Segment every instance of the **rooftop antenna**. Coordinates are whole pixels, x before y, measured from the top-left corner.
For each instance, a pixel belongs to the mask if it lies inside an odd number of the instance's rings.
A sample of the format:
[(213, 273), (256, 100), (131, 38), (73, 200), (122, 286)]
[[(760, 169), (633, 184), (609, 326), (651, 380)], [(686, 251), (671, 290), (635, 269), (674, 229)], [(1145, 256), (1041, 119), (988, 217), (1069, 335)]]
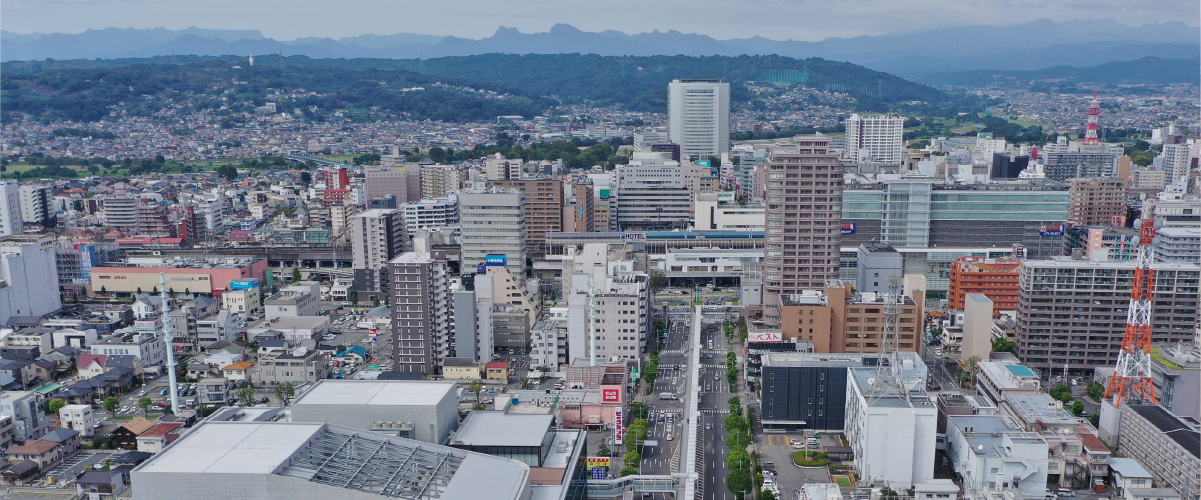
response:
[(886, 289), (883, 299), (883, 311), (885, 316), (882, 331), (880, 355), (866, 395), (870, 406), (885, 396), (896, 396), (908, 400), (908, 391), (904, 387), (899, 349), (899, 310), (903, 299), (900, 276), (889, 276), (886, 281)]
[(167, 358), (167, 366), (169, 381), (170, 401), (172, 413), (178, 415), (179, 413), (178, 400), (178, 390), (175, 359), (173, 354), (174, 350), (173, 341), (173, 331), (170, 325), (171, 319), (169, 314), (170, 308), (168, 300), (167, 287), (167, 283), (165, 279), (165, 273), (160, 272), (160, 292), (163, 332), (163, 337), (166, 344)]

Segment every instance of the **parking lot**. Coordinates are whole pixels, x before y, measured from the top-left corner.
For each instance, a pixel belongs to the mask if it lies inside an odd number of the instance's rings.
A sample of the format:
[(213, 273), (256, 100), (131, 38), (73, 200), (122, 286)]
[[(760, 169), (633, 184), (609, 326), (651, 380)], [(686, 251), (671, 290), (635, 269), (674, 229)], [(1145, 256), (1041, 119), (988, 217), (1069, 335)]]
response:
[[(812, 482), (831, 482), (827, 468), (801, 468), (794, 465), (792, 458), (793, 452), (802, 450), (793, 447), (790, 440), (800, 440), (803, 444), (806, 437), (798, 432), (784, 434), (780, 433), (764, 434), (757, 435), (756, 439), (761, 465), (767, 462), (773, 462), (776, 473), (775, 478), (782, 498), (795, 498), (793, 492), (800, 489), (804, 484)], [(820, 451), (820, 448), (810, 448), (811, 451)], [(828, 444), (823, 440), (819, 446)]]
[(73, 480), (94, 464), (103, 464), (105, 460), (112, 458), (115, 459), (117, 455), (106, 453), (93, 453), (82, 452), (74, 455), (52, 469), (44, 479), (53, 478), (55, 483), (60, 483)]

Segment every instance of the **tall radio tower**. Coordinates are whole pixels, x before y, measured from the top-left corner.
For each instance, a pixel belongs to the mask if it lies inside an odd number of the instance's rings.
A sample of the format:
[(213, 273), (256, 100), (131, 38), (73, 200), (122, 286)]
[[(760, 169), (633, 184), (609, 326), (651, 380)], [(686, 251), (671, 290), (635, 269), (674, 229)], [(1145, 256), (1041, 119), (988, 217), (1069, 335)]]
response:
[(160, 273), (160, 292), (162, 319), (163, 339), (166, 345), (167, 356), (166, 367), (168, 374), (170, 397), (170, 406), (173, 414), (178, 415), (180, 410), (178, 406), (178, 386), (176, 372), (176, 363), (174, 358), (173, 333), (171, 325), (169, 299), (167, 289), (167, 283), (165, 279), (165, 273)]
[(1136, 251), (1134, 276), (1126, 328), (1115, 371), (1108, 386), (1105, 397), (1113, 396), (1114, 407), (1120, 407), (1123, 401), (1133, 397), (1156, 404), (1151, 368), (1150, 352), (1152, 331), (1151, 317), (1154, 294), (1154, 272), (1151, 268), (1152, 257), (1150, 249), (1156, 230), (1151, 216), (1134, 222), (1134, 227), (1140, 231), (1140, 241)]
[(872, 405), (881, 398), (891, 396), (901, 397), (908, 401), (909, 395), (904, 383), (898, 341), (900, 307), (904, 302), (901, 279), (899, 276), (888, 276), (886, 280), (886, 291), (883, 297), (884, 322), (882, 328), (880, 354), (874, 374), (870, 381), (870, 394), (864, 395)]
[(1083, 141), (1084, 144), (1099, 144), (1098, 134), (1098, 130), (1100, 110), (1100, 103), (1097, 97), (1097, 92), (1094, 92), (1093, 98), (1090, 102), (1088, 114), (1088, 119), (1086, 132)]

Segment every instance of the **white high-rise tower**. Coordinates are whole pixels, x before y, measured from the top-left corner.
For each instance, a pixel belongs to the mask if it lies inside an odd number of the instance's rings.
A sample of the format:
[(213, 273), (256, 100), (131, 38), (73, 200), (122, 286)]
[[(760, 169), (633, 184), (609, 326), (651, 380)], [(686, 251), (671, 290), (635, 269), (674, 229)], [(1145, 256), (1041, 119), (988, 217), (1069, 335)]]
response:
[(669, 85), (669, 137), (672, 142), (681, 145), (681, 154), (686, 157), (695, 156), (702, 161), (710, 156), (718, 156), (729, 151), (729, 84), (712, 80), (673, 80)]
[(845, 120), (846, 134), (846, 156), (860, 163), (873, 162), (888, 165), (900, 165), (902, 161), (903, 141), (903, 124), (907, 117), (894, 115), (865, 115), (853, 114)]

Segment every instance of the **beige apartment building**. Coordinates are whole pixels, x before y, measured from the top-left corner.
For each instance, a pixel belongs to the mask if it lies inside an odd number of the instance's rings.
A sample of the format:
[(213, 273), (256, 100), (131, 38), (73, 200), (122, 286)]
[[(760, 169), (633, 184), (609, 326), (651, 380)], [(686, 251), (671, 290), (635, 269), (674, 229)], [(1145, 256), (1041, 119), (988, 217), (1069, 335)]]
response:
[[(882, 294), (868, 293), (853, 293), (852, 284), (839, 280), (828, 280), (822, 290), (806, 290), (799, 294), (780, 295), (780, 307), (782, 338), (786, 341), (797, 339), (811, 343), (816, 353), (879, 353), (884, 324), (884, 298)], [(900, 310), (898, 325), (898, 347), (903, 351), (921, 352), (921, 330), (924, 293), (914, 293), (918, 298), (906, 296)]]

